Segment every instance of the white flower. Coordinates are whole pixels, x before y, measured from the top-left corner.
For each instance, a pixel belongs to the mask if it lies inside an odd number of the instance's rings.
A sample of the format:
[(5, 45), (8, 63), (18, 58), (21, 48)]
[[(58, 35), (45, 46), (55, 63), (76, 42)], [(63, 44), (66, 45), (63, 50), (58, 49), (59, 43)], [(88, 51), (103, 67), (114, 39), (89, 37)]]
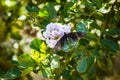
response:
[(71, 29), (71, 25), (70, 24), (66, 25), (63, 25), (59, 23), (51, 23), (46, 26), (46, 30), (43, 32), (43, 36), (44, 36), (46, 42), (50, 48), (54, 48), (54, 47), (57, 42), (64, 34), (65, 32), (66, 34), (70, 33)]
[(53, 48), (55, 45), (57, 41), (57, 40), (50, 39), (46, 39), (46, 43), (47, 43), (49, 47)]

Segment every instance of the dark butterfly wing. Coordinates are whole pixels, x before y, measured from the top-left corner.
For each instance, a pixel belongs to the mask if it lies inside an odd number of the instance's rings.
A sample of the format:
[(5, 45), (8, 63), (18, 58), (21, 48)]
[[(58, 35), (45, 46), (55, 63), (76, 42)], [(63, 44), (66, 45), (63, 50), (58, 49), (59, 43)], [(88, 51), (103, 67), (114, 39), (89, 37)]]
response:
[(75, 46), (78, 40), (85, 36), (87, 34), (83, 32), (73, 32), (68, 34), (67, 35), (67, 36), (70, 42), (71, 46)]
[(78, 40), (83, 37), (85, 37), (86, 33), (82, 32), (73, 32), (68, 34), (67, 33), (67, 37), (70, 39), (74, 40), (74, 41)]
[(67, 35), (65, 35), (61, 37), (56, 44), (54, 48), (54, 51), (57, 51), (62, 49), (62, 45), (63, 47), (66, 43), (67, 45)]
[(81, 32), (71, 32), (73, 33), (66, 34), (62, 37), (60, 39), (56, 44), (54, 48), (54, 51), (57, 51), (62, 49), (67, 50), (69, 47), (68, 43), (69, 43), (74, 46), (76, 44), (77, 40), (78, 40), (86, 35), (85, 33)]

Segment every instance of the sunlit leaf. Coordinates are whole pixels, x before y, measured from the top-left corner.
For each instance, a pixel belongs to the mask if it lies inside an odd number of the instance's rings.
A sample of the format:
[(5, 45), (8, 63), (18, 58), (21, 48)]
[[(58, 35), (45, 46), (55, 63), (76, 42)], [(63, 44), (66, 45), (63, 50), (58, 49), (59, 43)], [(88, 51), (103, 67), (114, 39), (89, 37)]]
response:
[(49, 15), (49, 13), (45, 10), (41, 11), (43, 10), (39, 11), (39, 12), (38, 16), (43, 17), (48, 17)]
[(46, 78), (51, 77), (49, 76), (53, 76), (52, 75), (50, 67), (42, 67), (40, 71), (39, 70), (40, 75), (41, 73), (43, 77), (44, 76)]
[(45, 8), (49, 14), (49, 18), (51, 19), (55, 18), (57, 14), (56, 15), (56, 11), (52, 3), (47, 3), (45, 7)]
[(103, 4), (105, 5), (101, 7), (98, 11), (104, 14), (108, 13), (109, 11), (110, 13), (111, 7), (107, 5), (109, 4)]
[(74, 4), (73, 2), (69, 2), (65, 5), (64, 10), (65, 11), (66, 11), (70, 9)]
[(82, 20), (76, 25), (77, 29), (77, 32), (83, 32), (87, 33), (91, 23), (92, 23), (92, 20)]
[(56, 0), (57, 3), (60, 3), (62, 1), (60, 0)]
[(31, 72), (33, 69), (32, 67), (29, 67), (27, 68), (23, 71), (22, 72), (21, 76), (24, 76)]
[(30, 47), (31, 48), (38, 51), (39, 53), (40, 49), (41, 41), (39, 39), (35, 39), (31, 42)]
[(35, 62), (29, 54), (24, 54), (20, 56), (19, 55), (18, 59), (20, 66), (24, 68), (33, 67), (36, 63)]
[(46, 53), (47, 47), (45, 43), (43, 41), (40, 46), (40, 50), (42, 53)]
[(21, 40), (22, 39), (21, 35), (17, 32), (12, 32), (11, 35), (12, 38), (17, 40)]
[(97, 40), (98, 38), (95, 34), (89, 33), (88, 32), (87, 37), (92, 40)]

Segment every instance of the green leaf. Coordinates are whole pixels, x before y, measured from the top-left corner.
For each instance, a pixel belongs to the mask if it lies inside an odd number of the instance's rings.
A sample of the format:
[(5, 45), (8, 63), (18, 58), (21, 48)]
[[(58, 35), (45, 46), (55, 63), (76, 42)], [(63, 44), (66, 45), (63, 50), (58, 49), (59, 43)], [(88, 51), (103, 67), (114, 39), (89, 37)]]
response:
[(75, 3), (79, 0), (73, 0), (74, 4)]
[(73, 2), (69, 2), (65, 5), (64, 10), (64, 11), (68, 11), (74, 4)]
[(39, 11), (38, 7), (34, 6), (27, 5), (26, 8), (27, 11), (32, 12), (39, 12)]
[(46, 10), (43, 10), (39, 11), (39, 12), (38, 16), (43, 17), (48, 17), (49, 15), (49, 14)]
[(94, 75), (96, 70), (95, 69), (95, 65), (92, 65), (87, 73), (81, 75), (83, 79), (84, 80), (90, 80)]
[(61, 0), (56, 0), (57, 3), (61, 3)]
[(95, 70), (95, 65), (91, 65), (91, 66), (88, 72), (87, 73), (87, 77), (88, 79), (92, 78), (95, 74), (96, 68)]
[(113, 68), (113, 64), (111, 59), (110, 56), (106, 58), (107, 60), (106, 59), (107, 63), (108, 70), (111, 70)]
[(96, 48), (93, 50), (93, 54), (95, 57), (99, 57), (100, 56), (98, 48)]
[(88, 60), (85, 59), (78, 61), (77, 65), (78, 63), (77, 67), (77, 71), (80, 73), (85, 73), (87, 70), (87, 61)]
[(61, 12), (61, 18), (65, 19), (63, 18), (66, 17), (67, 15), (67, 13), (74, 4), (73, 2), (70, 2), (66, 3)]
[(51, 4), (53, 3), (47, 3), (45, 7), (45, 8), (49, 14), (49, 18), (52, 19), (56, 17), (57, 15), (56, 11), (53, 5)]
[(77, 31), (78, 32), (83, 32), (87, 33), (88, 31), (88, 29), (93, 20), (82, 20), (76, 25)]
[(51, 77), (49, 76), (53, 76), (52, 75), (50, 67), (42, 67), (40, 71), (39, 70), (40, 75), (41, 73), (43, 77), (44, 76), (46, 78)]
[(100, 30), (100, 26), (94, 21), (90, 24), (91, 26), (92, 27)]
[(97, 40), (98, 38), (95, 34), (89, 33), (88, 32), (87, 37), (88, 39), (93, 40)]
[(102, 0), (91, 0), (93, 4), (97, 6), (97, 8), (101, 8), (102, 4)]
[(30, 67), (26, 68), (23, 72), (22, 70), (22, 75), (20, 76), (24, 76), (31, 72), (33, 69), (33, 67)]
[(100, 69), (105, 71), (109, 71), (113, 68), (113, 64), (111, 59), (110, 56), (106, 57), (107, 56), (99, 56), (101, 57), (97, 58), (97, 63)]
[(110, 12), (111, 8), (111, 5), (110, 7), (107, 3), (103, 5), (98, 11), (104, 14), (108, 14), (106, 13)]
[(35, 39), (31, 42), (30, 47), (31, 48), (40, 52), (40, 46), (42, 42), (38, 39)]
[(93, 4), (93, 3), (89, 1), (88, 0), (85, 4), (86, 7), (91, 10), (95, 10), (96, 8)]
[(18, 59), (20, 66), (24, 68), (33, 67), (35, 64), (35, 62), (29, 54), (22, 54), (22, 55), (18, 57)]
[(64, 70), (62, 73), (63, 77), (69, 80), (73, 77), (70, 76), (71, 69), (67, 69), (69, 70)]
[(21, 75), (21, 71), (19, 69), (15, 68), (10, 68), (7, 72), (6, 74), (1, 74), (2, 76), (2, 78), (7, 79), (14, 79), (20, 76)]
[(89, 68), (93, 65), (94, 61), (94, 56), (89, 56), (86, 58), (87, 62), (87, 67)]
[(77, 67), (77, 71), (80, 73), (84, 73), (88, 72), (92, 65), (93, 65), (94, 61), (94, 56), (88, 56), (88, 57), (79, 61), (78, 61), (77, 65), (78, 63)]
[(17, 32), (12, 32), (11, 35), (12, 38), (17, 40), (21, 40), (22, 39), (21, 35)]
[(115, 35), (120, 36), (120, 29), (119, 28), (115, 28), (108, 31), (105, 31), (105, 34), (109, 36), (117, 36)]
[(11, 62), (13, 65), (19, 65), (19, 62), (14, 60)]
[(101, 42), (102, 46), (108, 50), (116, 52), (119, 48), (118, 49), (118, 44), (111, 40), (105, 39), (101, 39)]

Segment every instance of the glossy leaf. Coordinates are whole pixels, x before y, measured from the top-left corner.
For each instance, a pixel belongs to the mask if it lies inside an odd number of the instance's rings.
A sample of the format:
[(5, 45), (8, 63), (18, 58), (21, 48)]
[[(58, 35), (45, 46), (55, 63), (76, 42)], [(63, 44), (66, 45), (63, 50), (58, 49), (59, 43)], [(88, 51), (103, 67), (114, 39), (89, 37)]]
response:
[(87, 73), (81, 75), (84, 80), (90, 80), (94, 75), (96, 70), (95, 69), (95, 65), (92, 65), (88, 71)]
[(89, 1), (88, 0), (85, 4), (87, 8), (91, 10), (95, 10), (96, 8), (93, 4), (93, 3)]
[(87, 38), (93, 40), (97, 40), (98, 38), (95, 34), (89, 33), (87, 34)]
[(45, 8), (49, 14), (49, 18), (51, 19), (55, 18), (57, 14), (56, 15), (56, 11), (53, 5), (51, 4), (53, 3), (47, 3), (45, 7)]
[(78, 63), (77, 67), (77, 71), (80, 73), (85, 73), (87, 70), (87, 61), (88, 60), (85, 59), (78, 61), (77, 65)]
[(35, 50), (40, 51), (40, 46), (42, 42), (38, 39), (35, 39), (31, 42), (30, 47), (31, 48)]
[(49, 15), (49, 14), (46, 10), (43, 10), (39, 11), (39, 12), (38, 16), (43, 17), (48, 17)]
[(33, 6), (27, 5), (26, 8), (27, 11), (32, 12), (39, 12), (39, 9), (35, 6)]
[(104, 14), (108, 13), (109, 11), (110, 13), (111, 8), (112, 7), (107, 4), (104, 4), (98, 11)]
[(80, 73), (86, 73), (86, 72), (90, 70), (88, 69), (90, 69), (94, 62), (94, 57), (92, 56), (90, 56), (86, 58), (79, 61), (78, 61), (77, 65), (78, 63), (77, 67), (77, 71)]
[(108, 50), (116, 52), (119, 48), (118, 47), (117, 43), (114, 42), (114, 41), (106, 39), (101, 39), (101, 42), (102, 46)]
[(9, 80), (7, 79), (11, 80), (16, 78), (20, 76), (21, 75), (21, 71), (19, 69), (15, 68), (11, 68), (4, 74), (0, 74), (0, 78), (2, 78), (6, 80)]
[(68, 2), (65, 6), (64, 11), (68, 11), (74, 4), (73, 2)]
[(21, 76), (24, 76), (30, 73), (33, 69), (32, 67), (29, 67), (27, 68), (23, 71), (22, 72)]
[(108, 31), (105, 31), (105, 34), (109, 36), (117, 36), (115, 35), (120, 36), (120, 29), (119, 28), (115, 28)]
[(100, 26), (94, 21), (90, 24), (91, 26), (92, 27), (100, 30)]
[(20, 66), (24, 68), (33, 67), (36, 63), (35, 62), (29, 54), (24, 54), (20, 56), (19, 55), (18, 59)]
[(13, 65), (19, 65), (19, 62), (14, 60), (11, 62)]
[(97, 6), (97, 8), (101, 8), (102, 4), (102, 0), (91, 0), (93, 4)]
[(77, 32), (83, 32), (87, 33), (88, 31), (88, 29), (90, 25), (92, 22), (92, 20), (81, 20), (76, 26), (76, 27)]
[(42, 67), (40, 71), (39, 70), (40, 75), (41, 73), (43, 77), (44, 76), (46, 78), (50, 77), (51, 75), (52, 77), (51, 69), (48, 67)]

